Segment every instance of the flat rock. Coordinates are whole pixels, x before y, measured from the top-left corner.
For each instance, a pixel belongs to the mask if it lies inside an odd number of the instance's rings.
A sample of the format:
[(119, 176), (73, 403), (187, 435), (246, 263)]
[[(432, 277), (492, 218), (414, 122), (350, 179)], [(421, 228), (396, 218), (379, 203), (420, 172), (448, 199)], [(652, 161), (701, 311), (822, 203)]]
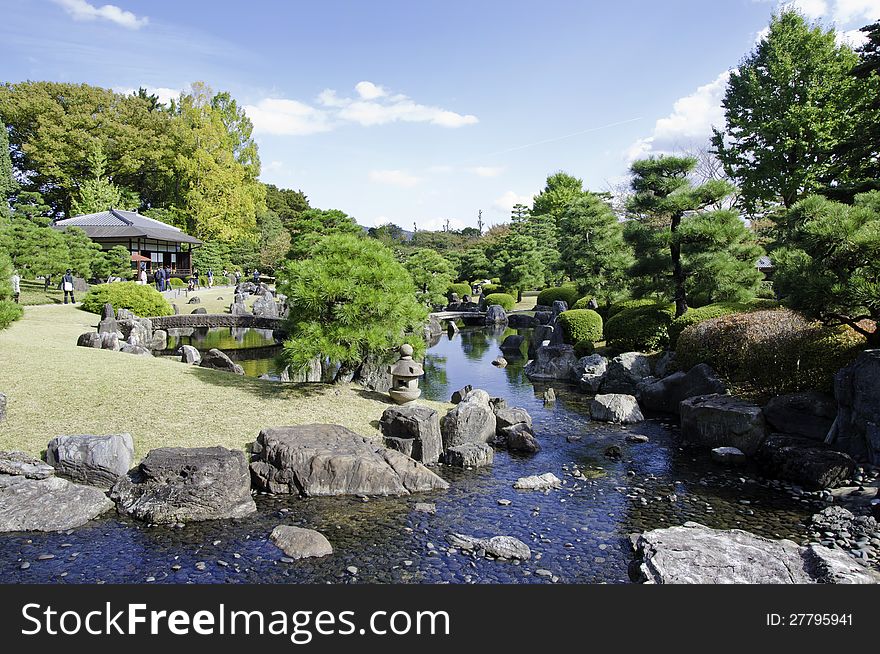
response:
[(117, 481), (111, 491), (111, 498), (116, 501), (118, 510), (140, 520), (161, 524), (244, 517), (256, 511), (256, 506), (250, 492), (250, 478), (247, 462), (242, 451), (215, 446), (191, 448), (161, 448), (150, 451), (138, 467)]
[(799, 485), (808, 490), (818, 490), (838, 486), (842, 482), (853, 477), (856, 467), (854, 460), (846, 453), (836, 451), (821, 442), (808, 438), (783, 434), (770, 434), (762, 443), (756, 454), (756, 460), (763, 474), (768, 477), (785, 480)]
[(76, 528), (112, 508), (113, 504), (101, 490), (92, 487), (75, 484), (65, 479), (52, 476), (40, 479), (32, 479), (22, 475), (4, 475), (0, 476), (0, 532), (29, 531), (61, 531)]
[(623, 424), (633, 424), (643, 421), (644, 417), (634, 396), (623, 394), (601, 394), (594, 397), (590, 405), (590, 415), (595, 420)]
[(519, 478), (513, 485), (513, 488), (523, 490), (544, 490), (552, 488), (558, 488), (562, 486), (562, 481), (552, 473), (548, 472), (543, 474), (524, 477)]
[(737, 465), (744, 464), (747, 459), (746, 455), (739, 449), (734, 447), (718, 447), (712, 449), (710, 455), (712, 460), (723, 465)]
[(370, 495), (406, 495), (410, 493), (443, 489), (449, 487), (446, 482), (422, 464), (401, 453), (373, 442), (339, 425), (317, 424), (263, 429), (252, 447), (251, 475), (256, 488), (274, 493), (300, 493), (307, 496)]
[(153, 356), (149, 349), (140, 345), (134, 345), (129, 343), (121, 344), (120, 352), (133, 355), (150, 357)]
[(784, 395), (773, 398), (763, 407), (763, 413), (766, 421), (777, 432), (810, 438), (816, 441), (824, 441), (830, 430), (837, 414), (837, 404), (833, 397), (817, 392), (804, 392)]
[(22, 476), (31, 479), (44, 479), (54, 475), (55, 469), (50, 465), (23, 452), (17, 451), (2, 451), (0, 454), (0, 474), (7, 475)]
[(304, 558), (319, 558), (332, 554), (334, 549), (326, 537), (318, 531), (294, 526), (280, 525), (273, 529), (270, 535), (270, 540), (290, 558), (296, 560)]
[(880, 574), (861, 565), (844, 552), (817, 546), (802, 547), (789, 540), (771, 540), (740, 530), (716, 530), (690, 521), (681, 526), (658, 529), (641, 534), (636, 542), (638, 576), (647, 583), (668, 584), (790, 584), (835, 583), (859, 584), (880, 582)]
[(714, 394), (686, 399), (680, 403), (681, 434), (684, 439), (710, 448), (729, 446), (738, 448), (748, 456), (754, 456), (766, 435), (766, 427), (761, 408), (756, 405), (732, 396)]
[(527, 544), (511, 536), (496, 536), (489, 538), (481, 538), (460, 534), (447, 534), (446, 540), (453, 546), (468, 550), (483, 550), (488, 554), (497, 558), (527, 560), (531, 558), (531, 550)]
[(532, 427), (532, 418), (528, 412), (523, 408), (519, 407), (510, 407), (504, 406), (499, 408), (497, 404), (493, 405), (496, 419), (496, 430), (500, 431), (506, 428), (519, 424), (523, 424), (530, 428)]
[(104, 435), (63, 435), (53, 438), (48, 444), (46, 452), (47, 462), (54, 467), (57, 473), (79, 483), (105, 488), (110, 488), (118, 479), (129, 471), (134, 454), (134, 445), (130, 433)]

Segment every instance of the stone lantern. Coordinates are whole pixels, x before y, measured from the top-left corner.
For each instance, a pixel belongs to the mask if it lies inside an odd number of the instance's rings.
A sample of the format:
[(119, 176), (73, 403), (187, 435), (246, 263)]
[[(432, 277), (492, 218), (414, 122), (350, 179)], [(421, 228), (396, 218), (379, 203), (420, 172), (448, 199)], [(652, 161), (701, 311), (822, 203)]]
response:
[(413, 349), (408, 343), (399, 347), (400, 359), (389, 367), (392, 378), (392, 386), (388, 393), (397, 404), (404, 404), (415, 400), (422, 394), (418, 386), (418, 379), (424, 372), (422, 365), (412, 359)]

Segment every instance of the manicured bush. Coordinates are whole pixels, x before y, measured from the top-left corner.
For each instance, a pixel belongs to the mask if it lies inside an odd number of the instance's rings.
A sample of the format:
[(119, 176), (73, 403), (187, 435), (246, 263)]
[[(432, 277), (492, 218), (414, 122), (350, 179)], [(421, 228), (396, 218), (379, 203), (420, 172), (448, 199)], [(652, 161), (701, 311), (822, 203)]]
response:
[(569, 307), (571, 309), (589, 309), (589, 302), (595, 298), (591, 295), (587, 295), (577, 300), (574, 304)]
[(607, 313), (606, 320), (611, 318), (622, 310), (638, 307), (658, 304), (656, 300), (645, 298), (642, 299), (635, 299), (627, 300), (612, 304), (608, 309)]
[(692, 325), (711, 319), (734, 313), (742, 313), (752, 310), (751, 304), (741, 303), (716, 303), (697, 308), (689, 308), (684, 314), (673, 321), (669, 328), (669, 345), (670, 349), (675, 349), (676, 344), (680, 335), (684, 329)]
[(164, 297), (151, 285), (140, 285), (135, 282), (115, 282), (92, 286), (82, 301), (82, 308), (87, 311), (100, 314), (105, 303), (110, 303), (117, 312), (121, 308), (127, 309), (136, 315), (142, 317), (151, 317), (173, 315), (173, 309)]
[(551, 306), (555, 300), (564, 300), (570, 308), (580, 297), (575, 285), (562, 285), (564, 286), (547, 288), (541, 291), (537, 298), (537, 305)]
[(169, 285), (173, 288), (182, 288), (186, 286), (186, 283), (181, 278), (175, 277), (171, 277), (168, 281)]
[(459, 296), (460, 299), (467, 295), (471, 295), (472, 291), (470, 284), (466, 283), (454, 283), (449, 285), (447, 292), (447, 297), (451, 298), (452, 294), (455, 293)]
[(776, 394), (809, 390), (831, 391), (835, 373), (854, 359), (865, 344), (865, 338), (849, 327), (827, 327), (817, 322), (811, 322), (799, 314), (787, 309), (775, 309), (732, 314), (704, 321), (686, 328), (678, 338), (676, 358), (683, 370), (699, 363), (706, 363), (730, 381), (748, 386), (760, 394)]
[(574, 349), (575, 355), (579, 358), (591, 355), (595, 352), (595, 345), (593, 341), (589, 340), (583, 340), (578, 342), (574, 345)]
[(21, 306), (11, 301), (5, 300), (0, 300), (0, 330), (7, 328), (12, 322), (21, 318), (23, 314), (23, 310)]
[(615, 349), (626, 351), (652, 351), (666, 348), (669, 343), (669, 328), (675, 316), (675, 306), (670, 304), (652, 304), (641, 304), (620, 310), (612, 315), (605, 324), (605, 338), (608, 345)]
[(746, 304), (753, 310), (764, 309), (766, 310), (779, 308), (781, 307), (781, 303), (775, 299), (763, 298), (756, 298), (751, 300)]
[(485, 284), (481, 287), (483, 295), (488, 295), (496, 293), (505, 293), (505, 289), (499, 284), (492, 283), (490, 284)]
[(486, 306), (499, 305), (506, 311), (511, 311), (517, 302), (514, 297), (508, 294), (502, 293), (494, 293), (484, 296)]
[(564, 341), (569, 344), (575, 344), (582, 341), (600, 341), (603, 337), (603, 322), (601, 317), (597, 312), (587, 309), (575, 309), (560, 313), (558, 317), (558, 323), (562, 329)]

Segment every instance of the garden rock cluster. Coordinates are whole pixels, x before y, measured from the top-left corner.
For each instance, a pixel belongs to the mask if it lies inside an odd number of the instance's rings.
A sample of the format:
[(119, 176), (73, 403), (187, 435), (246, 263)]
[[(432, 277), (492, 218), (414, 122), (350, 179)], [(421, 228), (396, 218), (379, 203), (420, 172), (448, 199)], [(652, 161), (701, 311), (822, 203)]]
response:
[(77, 482), (107, 489), (130, 470), (134, 453), (134, 445), (130, 433), (104, 435), (63, 435), (53, 438), (48, 444), (46, 452), (47, 463), (53, 466), (57, 474)]

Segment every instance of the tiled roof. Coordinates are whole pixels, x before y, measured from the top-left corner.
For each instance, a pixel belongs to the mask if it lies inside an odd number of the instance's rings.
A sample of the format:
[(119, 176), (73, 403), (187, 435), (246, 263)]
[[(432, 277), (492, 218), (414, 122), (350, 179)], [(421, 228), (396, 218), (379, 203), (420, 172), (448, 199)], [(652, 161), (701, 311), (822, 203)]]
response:
[(69, 227), (80, 227), (92, 238), (149, 238), (166, 241), (182, 243), (200, 244), (203, 242), (188, 235), (178, 228), (148, 217), (132, 212), (113, 209), (101, 212), (77, 216), (66, 219), (55, 221), (52, 226), (61, 229)]

